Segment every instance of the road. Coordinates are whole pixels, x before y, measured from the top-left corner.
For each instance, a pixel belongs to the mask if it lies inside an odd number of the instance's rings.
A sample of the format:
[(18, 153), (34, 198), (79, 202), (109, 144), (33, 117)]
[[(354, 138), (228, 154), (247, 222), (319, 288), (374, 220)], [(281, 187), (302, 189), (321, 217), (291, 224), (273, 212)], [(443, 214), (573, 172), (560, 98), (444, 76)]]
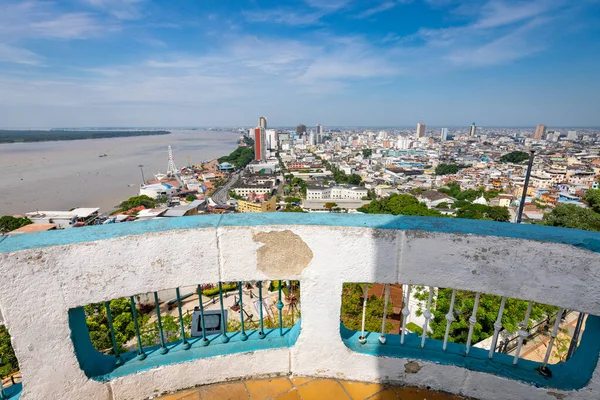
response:
[(230, 179), (211, 196), (212, 201), (218, 205), (225, 206), (229, 197), (229, 192), (232, 186), (238, 181), (240, 175), (237, 171), (230, 176)]

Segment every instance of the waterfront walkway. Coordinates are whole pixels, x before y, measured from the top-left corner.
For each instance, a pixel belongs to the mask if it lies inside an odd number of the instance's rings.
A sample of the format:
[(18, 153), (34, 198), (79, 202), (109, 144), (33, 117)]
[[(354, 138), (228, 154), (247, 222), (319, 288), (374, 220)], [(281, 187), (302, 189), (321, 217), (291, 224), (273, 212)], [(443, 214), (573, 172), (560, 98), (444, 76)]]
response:
[(161, 397), (157, 400), (266, 400), (270, 399), (283, 400), (404, 400), (468, 400), (463, 397), (422, 389), (384, 384), (377, 384), (330, 379), (295, 377), (279, 377), (270, 379), (250, 380), (230, 382), (204, 386)]

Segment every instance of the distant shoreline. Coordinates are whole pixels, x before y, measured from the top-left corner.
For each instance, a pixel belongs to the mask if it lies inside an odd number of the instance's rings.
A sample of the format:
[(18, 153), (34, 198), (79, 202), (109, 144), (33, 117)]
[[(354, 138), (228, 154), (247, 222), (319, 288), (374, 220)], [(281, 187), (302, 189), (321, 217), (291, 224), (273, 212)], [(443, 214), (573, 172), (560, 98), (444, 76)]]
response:
[(5, 144), (41, 142), (94, 139), (99, 139), (125, 137), (147, 136), (160, 135), (166, 135), (172, 132), (164, 130), (42, 130), (0, 130), (0, 143)]

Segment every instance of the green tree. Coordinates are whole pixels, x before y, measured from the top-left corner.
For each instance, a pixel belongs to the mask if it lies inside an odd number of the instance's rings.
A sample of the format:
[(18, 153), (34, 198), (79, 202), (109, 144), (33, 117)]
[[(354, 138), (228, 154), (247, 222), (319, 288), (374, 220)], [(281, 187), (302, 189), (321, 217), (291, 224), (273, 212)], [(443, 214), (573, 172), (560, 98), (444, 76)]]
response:
[(362, 152), (363, 157), (366, 158), (370, 158), (372, 155), (372, 149), (363, 149)]
[(600, 231), (600, 214), (597, 213), (590, 209), (583, 208), (572, 204), (558, 204), (551, 212), (544, 215), (542, 223), (545, 225), (552, 226), (581, 229), (592, 231)]
[(197, 197), (196, 196), (192, 194), (188, 194), (186, 197), (186, 201), (191, 202), (195, 201), (196, 199), (197, 201)]
[(362, 183), (362, 179), (360, 175), (356, 174), (352, 174), (347, 178), (347, 182), (352, 185), (359, 185)]
[(508, 222), (510, 219), (510, 215), (507, 208), (496, 206), (489, 206), (482, 204), (466, 204), (457, 210), (456, 217), (468, 219), (491, 220), (502, 222)]
[(287, 197), (283, 200), (287, 203), (299, 203), (303, 200), (302, 199), (297, 197), (290, 196), (288, 197)]
[(0, 357), (1, 361), (0, 368), (0, 378), (8, 375), (19, 370), (19, 365), (12, 346), (11, 342), (11, 338), (9, 333), (7, 329), (4, 325), (0, 325)]
[[(352, 330), (361, 330), (362, 318), (362, 311), (364, 295), (364, 284), (352, 283), (344, 283), (343, 288), (341, 315), (342, 321), (345, 327)], [(384, 299), (370, 294), (367, 300), (367, 306), (365, 314), (365, 330), (372, 332), (380, 332), (382, 322), (384, 303)], [(392, 304), (390, 298), (387, 310), (387, 317), (392, 316)], [(393, 329), (393, 324), (387, 321), (385, 330), (387, 334)]]
[(238, 170), (246, 167), (254, 158), (254, 148), (252, 147), (240, 146), (235, 150), (227, 156), (220, 157), (218, 160), (219, 163), (228, 162), (235, 166)]
[[(106, 311), (104, 303), (94, 303), (84, 307), (86, 315), (86, 320), (92, 343), (96, 349), (101, 351), (112, 350), (112, 344)], [(110, 306), (117, 345), (122, 353), (122, 345), (134, 336), (135, 332), (131, 310), (130, 301), (124, 298), (121, 298), (110, 301)], [(141, 326), (147, 321), (148, 316), (140, 313), (138, 318)]]
[(436, 208), (441, 209), (449, 209), (449, 204), (446, 202), (440, 202), (436, 207)]
[(447, 175), (456, 174), (460, 169), (459, 165), (453, 164), (440, 164), (435, 168), (435, 173), (438, 175)]
[(589, 189), (585, 196), (585, 200), (592, 210), (596, 212), (596, 213), (600, 213), (600, 190), (590, 189)]
[(30, 219), (26, 218), (16, 218), (12, 216), (4, 216), (0, 218), (0, 233), (6, 233), (22, 227), (34, 223)]
[(156, 207), (157, 202), (156, 200), (146, 195), (138, 196), (132, 197), (127, 200), (123, 201), (119, 206), (119, 211), (126, 211), (132, 208), (143, 206), (149, 209)]
[[(455, 320), (451, 325), (449, 336), (449, 341), (457, 343), (466, 343), (470, 326), (469, 319), (471, 317), (476, 293), (457, 290), (453, 312)], [(481, 294), (473, 332), (472, 343), (476, 343), (493, 335), (494, 331), (494, 323), (497, 318), (501, 297), (487, 294)], [(449, 311), (452, 289), (446, 288), (440, 288), (437, 293), (437, 297), (432, 307), (433, 318), (430, 324), (431, 333), (429, 337), (440, 340), (444, 339), (447, 322), (445, 316)], [(502, 319), (502, 327), (512, 333), (519, 329), (518, 325), (524, 318), (529, 302), (515, 299), (507, 299)], [(540, 322), (545, 318), (556, 314), (557, 308), (550, 306), (534, 303), (532, 309), (528, 327), (532, 327), (535, 321)], [(424, 310), (429, 291), (422, 287), (416, 287), (415, 297), (420, 301), (420, 315)]]
[(437, 210), (429, 210), (425, 204), (420, 202), (413, 196), (406, 194), (393, 194), (379, 200), (375, 200), (368, 204), (358, 209), (358, 211), (369, 214), (384, 214), (401, 215), (424, 216), (441, 216), (441, 213)]
[(333, 202), (326, 202), (324, 206), (326, 208), (331, 212), (333, 208), (337, 207), (337, 203)]
[(529, 159), (529, 154), (525, 152), (519, 151), (513, 151), (513, 152), (505, 154), (506, 155), (501, 156), (500, 161), (504, 163), (521, 163)]

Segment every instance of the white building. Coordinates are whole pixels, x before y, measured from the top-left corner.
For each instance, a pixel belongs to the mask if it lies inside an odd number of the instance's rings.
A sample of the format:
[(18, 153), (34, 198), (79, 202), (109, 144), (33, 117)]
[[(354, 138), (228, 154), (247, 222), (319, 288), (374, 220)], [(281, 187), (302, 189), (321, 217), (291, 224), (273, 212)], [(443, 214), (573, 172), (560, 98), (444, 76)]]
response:
[(441, 131), (441, 137), (440, 135), (441, 141), (447, 141), (448, 129), (449, 128), (442, 128)]
[(278, 134), (276, 129), (266, 129), (265, 132), (267, 149), (274, 150), (278, 148)]
[(177, 188), (165, 183), (156, 183), (158, 184), (140, 185), (139, 195), (145, 195), (155, 199), (162, 196), (170, 196), (176, 193)]
[(426, 133), (426, 124), (422, 124), (420, 121), (417, 126), (416, 137), (419, 138), (424, 137)]
[(335, 186), (331, 187), (320, 187), (315, 186), (307, 188), (307, 194), (306, 196), (307, 200), (318, 200), (341, 199), (345, 199), (360, 200), (368, 195), (368, 190), (363, 187)]
[(577, 131), (568, 131), (566, 140), (573, 141), (577, 140)]

